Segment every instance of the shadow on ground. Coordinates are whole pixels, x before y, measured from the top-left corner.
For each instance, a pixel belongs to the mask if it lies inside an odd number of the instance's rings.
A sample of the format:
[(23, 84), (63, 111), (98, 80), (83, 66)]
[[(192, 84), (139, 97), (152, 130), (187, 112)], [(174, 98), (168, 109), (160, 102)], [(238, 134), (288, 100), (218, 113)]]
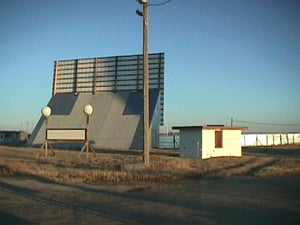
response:
[[(52, 182), (34, 177), (26, 182), (15, 179), (0, 180), (1, 191), (0, 196), (2, 203), (0, 207), (2, 214), (10, 224), (36, 224), (50, 224), (106, 224), (237, 224), (270, 224), (274, 225), (289, 224), (299, 224), (300, 220), (299, 216), (300, 210), (298, 200), (300, 193), (300, 178), (298, 174), (293, 176), (259, 179), (255, 178), (247, 179), (215, 179), (181, 182), (176, 184), (158, 185), (145, 184), (138, 187), (134, 185), (117, 185), (109, 184), (100, 186), (80, 185)], [(13, 211), (13, 215), (8, 212)]]
[(33, 225), (35, 224), (31, 222), (22, 218), (12, 215), (8, 213), (2, 212), (0, 210), (0, 216), (1, 224), (5, 224), (22, 225)]

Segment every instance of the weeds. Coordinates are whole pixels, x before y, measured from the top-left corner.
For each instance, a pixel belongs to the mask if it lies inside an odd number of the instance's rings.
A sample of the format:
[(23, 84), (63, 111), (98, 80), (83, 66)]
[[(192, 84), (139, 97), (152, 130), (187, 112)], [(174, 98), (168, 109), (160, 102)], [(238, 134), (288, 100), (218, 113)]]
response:
[(79, 152), (56, 150), (56, 156), (47, 158), (41, 157), (35, 158), (39, 150), (30, 148), (11, 148), (0, 146), (0, 176), (17, 176), (38, 177), (56, 182), (79, 183), (97, 184), (103, 182), (168, 182), (186, 179), (196, 179), (208, 177), (219, 177), (254, 176), (271, 176), (300, 173), (300, 153), (286, 156), (273, 154), (263, 154), (249, 153), (242, 157), (237, 158), (233, 157), (227, 158), (215, 158), (207, 160), (186, 159), (170, 156), (166, 149), (166, 154), (162, 151), (158, 154), (151, 154), (150, 159), (150, 167), (146, 169), (125, 171), (120, 170), (121, 164), (128, 163), (137, 163), (142, 161), (141, 155), (131, 155), (118, 153), (97, 153), (97, 157), (87, 159), (83, 157), (78, 157)]

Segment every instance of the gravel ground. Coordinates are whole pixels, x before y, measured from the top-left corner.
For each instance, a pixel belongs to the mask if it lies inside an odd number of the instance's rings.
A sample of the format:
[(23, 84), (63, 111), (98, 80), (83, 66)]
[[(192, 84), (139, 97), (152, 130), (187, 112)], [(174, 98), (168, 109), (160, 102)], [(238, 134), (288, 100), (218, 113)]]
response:
[(0, 177), (0, 224), (44, 224), (151, 224), (242, 224), (246, 225), (255, 224), (270, 224), (274, 225), (291, 224), (300, 224), (300, 175), (285, 176), (264, 178), (235, 178), (190, 180), (167, 184), (128, 183), (116, 184), (91, 185), (81, 184), (80, 185), (51, 182), (44, 180), (31, 179), (19, 177)]
[[(64, 224), (108, 224), (112, 225), (127, 224), (131, 225), (140, 224), (206, 224), (210, 225), (221, 224), (265, 225), (300, 224), (300, 151), (299, 146), (291, 149), (246, 149), (242, 158), (219, 158), (207, 160), (195, 160), (181, 159), (173, 155), (166, 155), (164, 151), (150, 156), (154, 166), (137, 177), (126, 180), (129, 173), (124, 176), (122, 171), (115, 170), (115, 166), (123, 162), (133, 162), (140, 160), (140, 156), (119, 154), (112, 152), (97, 153), (97, 159), (90, 159), (78, 158), (78, 152), (57, 151), (56, 156), (48, 159), (36, 158), (37, 153), (36, 149), (6, 147), (0, 145), (0, 225), (12, 224), (21, 225), (39, 224), (43, 225)], [(120, 182), (111, 182), (120, 173), (126, 179)], [(153, 179), (158, 173), (158, 178), (168, 176), (171, 180)], [(94, 175), (94, 182), (86, 182), (86, 178)], [(173, 180), (172, 176), (182, 178)], [(107, 181), (98, 181), (102, 177)]]

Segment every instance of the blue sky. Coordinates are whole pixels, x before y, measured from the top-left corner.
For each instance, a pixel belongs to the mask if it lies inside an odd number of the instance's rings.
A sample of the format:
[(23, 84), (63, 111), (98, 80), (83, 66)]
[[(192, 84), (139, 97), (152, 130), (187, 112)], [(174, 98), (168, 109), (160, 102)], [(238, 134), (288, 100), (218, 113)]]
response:
[[(174, 125), (192, 125), (221, 124), (230, 125), (230, 118), (234, 118), (234, 125), (249, 126), (250, 131), (300, 131), (300, 2), (295, 0), (173, 0), (168, 4), (158, 7), (150, 6), (150, 52), (165, 52), (166, 61), (165, 68), (165, 125), (163, 130)], [(1, 0), (0, 5), (0, 65), (0, 129), (31, 130), (40, 117), (40, 110), (51, 99), (54, 60), (110, 56), (142, 53), (142, 18), (135, 15), (135, 10), (141, 8), (138, 2), (134, 0)], [(266, 124), (241, 123), (236, 121), (246, 121)], [(162, 2), (165, 0), (151, 0), (153, 4)]]

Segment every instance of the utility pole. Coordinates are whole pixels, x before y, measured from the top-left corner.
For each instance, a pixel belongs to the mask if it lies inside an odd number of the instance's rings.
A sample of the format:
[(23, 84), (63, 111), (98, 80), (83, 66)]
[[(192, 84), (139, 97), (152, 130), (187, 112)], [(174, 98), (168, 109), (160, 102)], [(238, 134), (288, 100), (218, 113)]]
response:
[(144, 83), (143, 90), (144, 114), (143, 118), (144, 122), (144, 162), (145, 166), (149, 166), (149, 159), (151, 144), (151, 138), (150, 125), (149, 118), (150, 120), (149, 111), (149, 65), (148, 50), (149, 46), (148, 42), (149, 32), (149, 20), (148, 9), (149, 5), (148, 0), (138, 0), (141, 5), (142, 3), (143, 7), (143, 13), (139, 10), (135, 11), (138, 15), (143, 17), (143, 70), (144, 72), (143, 77)]

